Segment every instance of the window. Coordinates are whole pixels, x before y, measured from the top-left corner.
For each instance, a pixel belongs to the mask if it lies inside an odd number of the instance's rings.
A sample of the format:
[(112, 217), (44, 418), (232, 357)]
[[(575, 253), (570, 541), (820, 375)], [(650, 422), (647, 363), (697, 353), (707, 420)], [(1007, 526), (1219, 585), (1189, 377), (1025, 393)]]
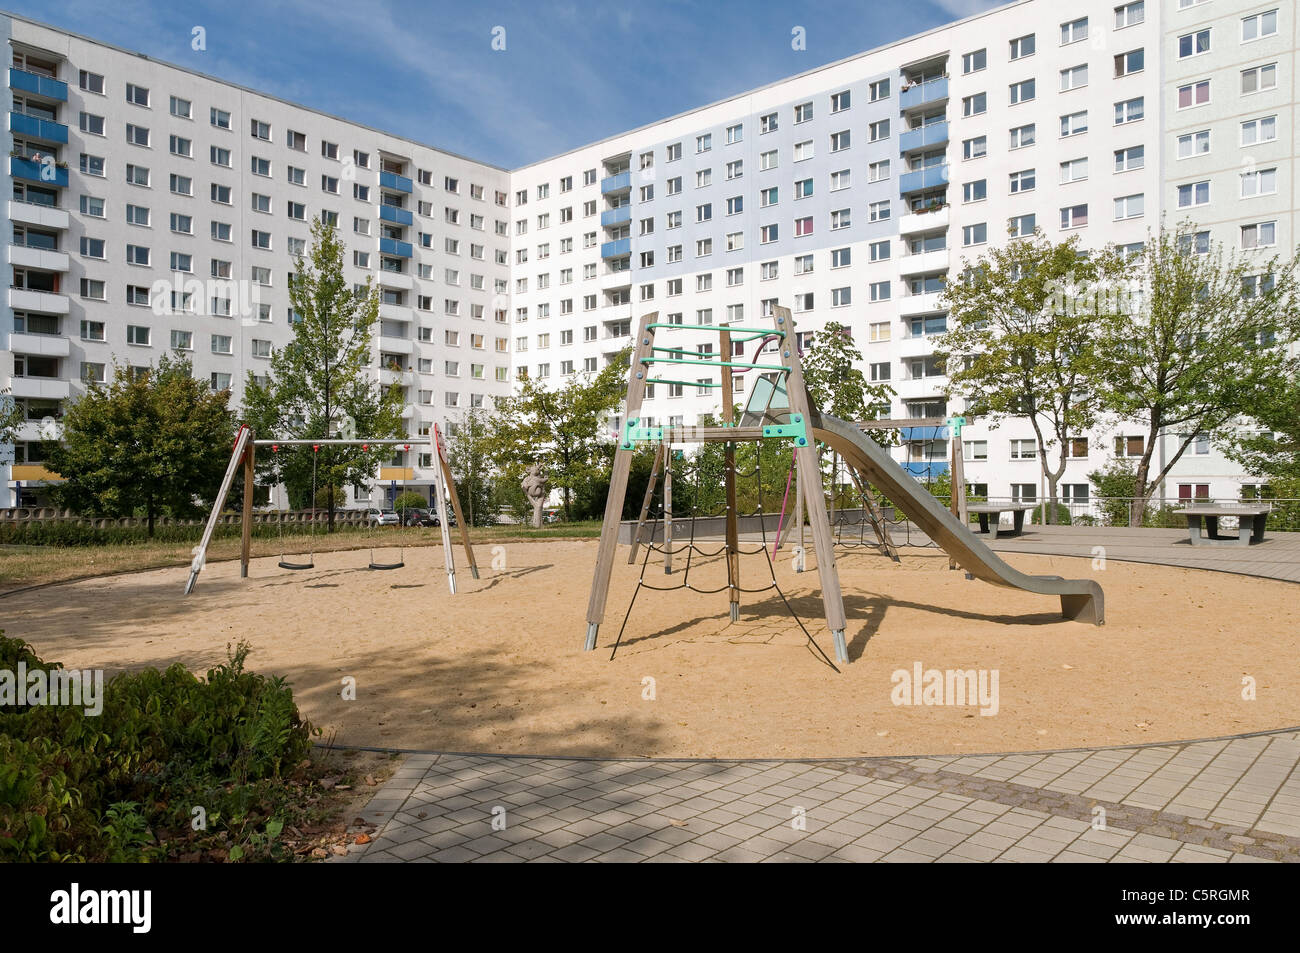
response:
[(1142, 23), (1145, 19), (1145, 0), (1134, 0), (1134, 2), (1129, 2), (1115, 8), (1115, 29), (1117, 30)]
[(830, 182), (830, 191), (838, 191), (851, 187), (851, 171), (847, 169), (831, 173)]
[(126, 165), (126, 180), (128, 184), (144, 187), (149, 187), (150, 183), (150, 171), (148, 168), (131, 164)]
[(778, 114), (771, 113), (760, 117), (760, 134), (766, 134), (778, 130)]
[(705, 134), (696, 137), (696, 150), (697, 154), (707, 152), (711, 150), (711, 134)]
[(1013, 39), (1009, 42), (1011, 60), (1017, 60), (1034, 54), (1036, 46), (1035, 38), (1034, 34), (1024, 36)]
[(794, 198), (797, 200), (810, 197), (814, 194), (814, 181), (810, 178), (798, 180), (794, 183)]
[(1180, 135), (1177, 139), (1177, 158), (1182, 159), (1210, 153), (1210, 130), (1201, 130), (1196, 132)]
[(888, 139), (890, 135), (890, 119), (883, 119), (869, 124), (868, 129), (870, 143)]
[(228, 168), (232, 166), (231, 150), (214, 146), (210, 146), (210, 162), (215, 165), (223, 166)]
[(796, 124), (806, 122), (813, 118), (813, 106), (812, 102), (808, 102), (799, 104), (794, 107), (794, 121)]
[(890, 96), (890, 80), (887, 78), (869, 83), (869, 97), (871, 102), (875, 102), (886, 99)]
[(811, 159), (814, 155), (814, 148), (812, 140), (806, 140), (794, 144), (793, 161), (797, 162)]
[(321, 142), (321, 153), (322, 157), (333, 160), (337, 160), (339, 148), (338, 144), (325, 141)]
[(1210, 198), (1210, 182), (1206, 180), (1177, 186), (1177, 207), (1181, 209), (1209, 204)]
[(985, 48), (962, 55), (962, 71), (963, 75), (983, 70), (987, 65), (987, 52)]
[(1010, 460), (1032, 460), (1037, 459), (1037, 444), (1035, 440), (1031, 439), (1013, 439), (1009, 441), (1010, 449)]
[(872, 183), (887, 180), (890, 176), (890, 160), (882, 160), (868, 164), (868, 181)]
[(1030, 169), (1009, 174), (1009, 191), (1013, 194), (1033, 190), (1036, 186), (1036, 170)]
[(184, 196), (193, 196), (193, 181), (191, 177), (172, 174), (169, 177), (169, 189), (171, 193)]
[(105, 323), (100, 321), (82, 320), (80, 323), (80, 333), (81, 339), (91, 341), (105, 341)]
[(170, 213), (170, 230), (180, 234), (193, 234), (193, 221), (192, 216), (176, 213)]
[[(1177, 93), (1177, 108), (1182, 109), (1202, 105), (1209, 102), (1210, 96), (1210, 80), (1204, 80), (1184, 85), (1179, 87)], [(1243, 73), (1243, 89), (1245, 82)]]
[(1144, 437), (1140, 436), (1115, 436), (1114, 441), (1114, 455), (1118, 457), (1142, 457), (1145, 447)]
[(150, 103), (150, 93), (149, 89), (132, 84), (127, 84), (126, 89), (126, 99), (128, 103), (144, 107), (149, 107)]
[(1114, 171), (1118, 173), (1137, 170), (1144, 167), (1144, 154), (1145, 146), (1139, 145), (1114, 151), (1115, 165)]
[(967, 246), (983, 244), (987, 243), (987, 223), (979, 223), (977, 224), (963, 226), (963, 246)]
[(1202, 54), (1210, 50), (1210, 30), (1206, 29), (1183, 35), (1178, 38), (1178, 58), (1182, 59)]
[(1088, 17), (1084, 18), (1061, 24), (1060, 28), (1061, 36), (1061, 45), (1066, 45), (1088, 39)]
[(105, 135), (105, 122), (103, 117), (83, 112), (79, 113), (79, 128), (84, 133), (101, 136)]
[(874, 262), (888, 260), (891, 256), (891, 243), (887, 240), (870, 243), (869, 248), (869, 261)]
[(1276, 88), (1277, 84), (1277, 67), (1275, 63), (1241, 71), (1241, 94), (1246, 95)]
[(151, 337), (150, 329), (146, 327), (140, 326), (127, 325), (127, 341), (128, 345), (144, 346), (149, 346)]
[(91, 238), (83, 235), (80, 239), (80, 255), (88, 258), (105, 259), (105, 241), (102, 239)]
[(1250, 249), (1272, 246), (1276, 244), (1276, 222), (1264, 222), (1241, 226), (1241, 248)]
[(981, 136), (963, 141), (963, 158), (967, 160), (983, 157), (987, 154), (987, 136)]
[(760, 153), (760, 170), (768, 170), (776, 168), (778, 164), (778, 150), (771, 150)]
[(150, 226), (151, 218), (151, 213), (149, 208), (130, 204), (126, 204), (126, 220), (128, 224), (144, 227)]
[(226, 355), (232, 354), (232, 337), (228, 335), (211, 335), (211, 351), (213, 354)]
[(229, 112), (212, 107), (210, 110), (210, 124), (215, 127), (225, 129), (231, 129), (231, 115)]
[(847, 90), (831, 95), (831, 113), (837, 113), (846, 110), (851, 107), (851, 92)]
[(1036, 140), (1036, 124), (1029, 124), (1023, 126), (1017, 127), (1010, 130), (1010, 149), (1017, 149), (1032, 146)]
[(103, 76), (86, 70), (79, 70), (79, 88), (84, 91), (103, 96), (105, 87)]
[(169, 150), (171, 154), (181, 157), (193, 158), (192, 145), (192, 140), (174, 135), (169, 136)]
[(796, 218), (794, 225), (794, 233), (796, 237), (801, 237), (813, 234), (813, 218), (810, 216)]
[(832, 153), (844, 150), (849, 148), (851, 143), (850, 131), (846, 130), (840, 132), (831, 134), (830, 141), (830, 149)]
[(1036, 214), (1028, 214), (1026, 215), (1016, 216), (1009, 219), (1009, 227), (1011, 237), (1026, 237), (1033, 234), (1036, 227)]
[(987, 198), (987, 180), (981, 179), (970, 182), (963, 183), (963, 202), (968, 203), (982, 201)]
[(1114, 59), (1114, 71), (1116, 77), (1122, 77), (1143, 71), (1144, 67), (1144, 49), (1139, 49), (1116, 55)]
[(80, 211), (83, 215), (101, 218), (105, 217), (105, 203), (103, 199), (86, 195), (80, 195)]
[(1142, 95), (1135, 99), (1127, 99), (1121, 103), (1115, 103), (1115, 125), (1120, 126), (1124, 125), (1128, 122), (1138, 122), (1145, 114), (1145, 100)]
[(1010, 84), (1010, 104), (1014, 105), (1035, 99), (1035, 79), (1028, 79), (1021, 82)]
[(1277, 139), (1277, 116), (1270, 116), (1262, 118), (1244, 121), (1241, 124), (1241, 146), (1249, 146), (1264, 142), (1273, 141)]
[(1241, 42), (1249, 42), (1264, 37), (1276, 35), (1278, 30), (1278, 11), (1275, 9), (1264, 13), (1248, 16), (1242, 19)]
[(1087, 85), (1088, 81), (1088, 67), (1086, 63), (1060, 70), (1060, 89), (1063, 93)]
[[(887, 200), (876, 201), (868, 204), (869, 221), (874, 222), (889, 220), (891, 213), (891, 203)], [(842, 213), (833, 213), (832, 220), (832, 228), (846, 227), (848, 222), (848, 210), (843, 210), (843, 224), (836, 224), (836, 216)]]
[(1061, 184), (1068, 184), (1088, 178), (1088, 159), (1084, 157), (1060, 162), (1060, 178)]
[(189, 331), (172, 330), (170, 334), (170, 345), (172, 349), (187, 351), (193, 350), (193, 332)]
[(1114, 218), (1118, 221), (1141, 217), (1144, 213), (1144, 196), (1140, 194), (1116, 198), (1114, 202)]
[(981, 92), (970, 96), (964, 97), (962, 101), (963, 111), (963, 116), (968, 117), (982, 114), (987, 111), (987, 93)]

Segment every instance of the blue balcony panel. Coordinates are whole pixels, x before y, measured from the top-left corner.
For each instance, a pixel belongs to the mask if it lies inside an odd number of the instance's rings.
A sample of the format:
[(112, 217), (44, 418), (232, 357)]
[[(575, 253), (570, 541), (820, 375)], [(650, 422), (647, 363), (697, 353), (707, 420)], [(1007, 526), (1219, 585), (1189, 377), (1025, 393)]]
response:
[(386, 204), (379, 205), (379, 216), (381, 220), (391, 222), (405, 226), (409, 226), (413, 224), (413, 215), (409, 210)]
[(602, 194), (607, 194), (631, 189), (631, 184), (630, 171), (626, 171), (615, 175), (607, 177), (601, 180), (601, 190)]
[(381, 187), (410, 194), (413, 190), (413, 184), (410, 178), (402, 176), (390, 172), (380, 171), (379, 182)]
[(904, 195), (921, 190), (948, 185), (948, 170), (946, 165), (937, 165), (905, 173), (900, 178), (900, 194)]
[(62, 102), (66, 102), (68, 98), (68, 88), (66, 83), (19, 69), (11, 68), (9, 72), (9, 84), (12, 89), (19, 90)]
[(933, 479), (949, 473), (949, 462), (909, 462), (901, 464), (907, 472), (919, 479)]
[(631, 205), (618, 208), (606, 210), (601, 214), (601, 226), (611, 226), (631, 222)]
[(916, 85), (900, 93), (900, 109), (905, 110), (948, 99), (948, 77), (939, 77)]
[(936, 122), (903, 132), (900, 136), (900, 154), (923, 148), (934, 147), (948, 143), (949, 137), (948, 122)]
[(618, 257), (630, 254), (630, 237), (617, 240), (601, 244), (601, 257), (606, 259)]
[(380, 238), (380, 249), (381, 253), (406, 258), (411, 258), (413, 253), (413, 248), (411, 243), (388, 238)]
[(923, 427), (906, 427), (900, 428), (900, 434), (902, 441), (921, 441), (944, 440), (950, 439), (947, 426), (925, 426)]
[(68, 187), (68, 170), (52, 164), (40, 163), (31, 160), (18, 157), (11, 157), (10, 166), (11, 176), (45, 185), (50, 185), (58, 187)]
[(59, 122), (42, 119), (16, 112), (10, 112), (10, 129), (13, 133), (25, 136), (63, 144), (68, 143), (68, 130), (67, 126)]

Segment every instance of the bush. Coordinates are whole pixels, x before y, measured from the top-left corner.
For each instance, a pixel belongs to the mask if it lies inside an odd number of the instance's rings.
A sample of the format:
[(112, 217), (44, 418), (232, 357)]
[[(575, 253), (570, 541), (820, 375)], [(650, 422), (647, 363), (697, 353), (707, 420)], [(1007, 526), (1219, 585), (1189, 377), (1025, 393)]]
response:
[[(1072, 521), (1071, 513), (1066, 505), (1057, 502), (1053, 511), (1053, 520), (1056, 525), (1071, 525)], [(1043, 514), (1043, 505), (1040, 503), (1030, 514), (1030, 525), (1041, 523)], [(1046, 505), (1050, 508), (1052, 505), (1050, 502)]]
[[(122, 526), (96, 527), (88, 521), (73, 519), (0, 522), (0, 544), (14, 545), (66, 547), (143, 544), (148, 543), (198, 543), (204, 528), (201, 524), (156, 525), (154, 536), (149, 538), (146, 526)], [(253, 522), (252, 537), (258, 539), (277, 538), (282, 535), (308, 535), (311, 531), (311, 523), (286, 522), (282, 527), (275, 521), (267, 523)], [(241, 527), (237, 524), (218, 524), (214, 529), (214, 539), (239, 537)], [(365, 526), (335, 523), (335, 532), (362, 531)], [(317, 528), (317, 532), (324, 532), (323, 522)]]
[(333, 508), (337, 510), (345, 508), (347, 501), (347, 495), (343, 487), (322, 486), (317, 490), (314, 500), (314, 506), (318, 509), (330, 509), (331, 495), (333, 498)]
[(394, 502), (394, 509), (400, 512), (409, 509), (428, 509), (430, 505), (428, 498), (418, 492), (409, 490), (401, 493), (397, 496)]
[[(285, 680), (244, 671), (249, 646), (240, 643), (224, 663), (198, 678), (180, 665), (117, 675), (104, 685), (101, 714), (88, 716), (83, 707), (33, 706), (0, 714), (0, 861), (108, 861), (160, 859), (177, 846), (232, 845), (231, 854), (275, 856), (273, 831), (278, 832), (292, 796), (284, 776), (307, 758), (315, 730), (301, 718)], [(0, 635), (0, 664), (46, 667), (26, 643)], [(197, 834), (189, 827), (195, 806), (206, 810), (207, 829)]]

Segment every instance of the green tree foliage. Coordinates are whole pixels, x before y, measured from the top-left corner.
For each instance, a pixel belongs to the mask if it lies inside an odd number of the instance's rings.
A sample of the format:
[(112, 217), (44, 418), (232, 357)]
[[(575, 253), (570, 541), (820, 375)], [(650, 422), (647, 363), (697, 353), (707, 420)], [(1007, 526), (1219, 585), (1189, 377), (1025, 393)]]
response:
[(949, 329), (936, 342), (936, 356), (947, 365), (947, 394), (965, 399), (968, 416), (982, 417), (992, 429), (1009, 418), (1025, 418), (1031, 423), (1050, 502), (1058, 502), (1058, 484), (1068, 461), (1069, 438), (1086, 431), (1096, 423), (1097, 400), (1094, 393), (1095, 341), (1113, 297), (1105, 293), (1123, 273), (1118, 255), (1084, 256), (1077, 236), (1055, 244), (1037, 228), (1033, 235), (989, 250), (974, 262), (963, 260), (959, 279), (946, 282), (941, 302), (949, 309)]
[(25, 415), (22, 408), (12, 396), (8, 388), (0, 390), (0, 446), (11, 444), (15, 442), (18, 429), (25, 421)]
[(1224, 449), (1252, 475), (1270, 478), (1273, 482), (1286, 481), (1293, 484), (1300, 480), (1300, 361), (1292, 360), (1284, 373), (1276, 376), (1252, 396), (1248, 412), (1260, 429), (1242, 429), (1232, 435)]
[(609, 429), (608, 417), (617, 410), (625, 395), (629, 353), (625, 351), (595, 375), (575, 375), (553, 391), (537, 380), (525, 377), (514, 395), (496, 400), (496, 414), (491, 420), (487, 443), (493, 464), (503, 480), (519, 482), (530, 463), (540, 463), (552, 487), (562, 491), (565, 520), (572, 519), (574, 493), (584, 484), (608, 475), (609, 461), (608, 447), (616, 439)]
[(155, 367), (139, 373), (118, 365), (108, 385), (94, 385), (70, 405), (65, 416), (63, 443), (50, 445), (46, 464), (65, 479), (52, 490), (61, 505), (85, 515), (119, 517), (143, 514), (152, 537), (157, 516), (188, 518), (200, 516), (216, 497), (230, 457), (234, 432), (233, 416), (228, 409), (229, 391), (214, 392), (193, 378), (189, 362), (163, 357)]
[(491, 429), (488, 415), (483, 411), (469, 410), (456, 423), (455, 432), (447, 437), (447, 453), (448, 463), (456, 482), (456, 487), (467, 524), (473, 526), (487, 526), (495, 522), (495, 509), (492, 503)]
[[(1100, 405), (1106, 410), (1145, 429), (1144, 452), (1137, 463), (1129, 525), (1141, 526), (1150, 497), (1200, 433), (1222, 444), (1231, 443), (1244, 415), (1267, 410), (1268, 400), (1261, 401), (1292, 369), (1286, 357), (1287, 344), (1297, 339), (1296, 260), (1225, 251), (1217, 242), (1205, 253), (1195, 252), (1194, 225), (1185, 223), (1149, 236), (1140, 259), (1125, 264), (1133, 271), (1138, 292), (1129, 299), (1133, 304), (1107, 314), (1097, 346)], [(1153, 465), (1153, 454), (1161, 434), (1177, 435), (1175, 449), (1161, 466)], [(1119, 257), (1112, 249), (1105, 256), (1118, 263)]]
[[(363, 291), (355, 290), (344, 274), (345, 248), (335, 228), (318, 221), (312, 224), (312, 244), (307, 257), (299, 257), (289, 287), (292, 310), (297, 315), (292, 342), (272, 353), (269, 381), (260, 384), (251, 372), (245, 387), (243, 416), (258, 438), (391, 438), (404, 436), (402, 389), (396, 381), (384, 389), (373, 379), (372, 336), (378, 313), (378, 294), (369, 278)], [(316, 461), (316, 487), (368, 486), (387, 451), (347, 446), (321, 446)], [(313, 451), (309, 445), (259, 455), (260, 480), (287, 485), (292, 506), (303, 507), (312, 501)], [(329, 527), (333, 529), (334, 495), (329, 496)]]

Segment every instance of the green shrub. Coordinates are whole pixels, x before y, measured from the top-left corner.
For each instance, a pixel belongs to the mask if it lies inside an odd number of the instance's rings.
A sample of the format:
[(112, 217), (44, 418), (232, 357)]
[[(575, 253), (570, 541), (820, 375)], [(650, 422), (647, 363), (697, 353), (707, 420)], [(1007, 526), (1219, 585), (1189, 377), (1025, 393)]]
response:
[[(309, 756), (314, 729), (300, 717), (289, 686), (282, 678), (259, 675), (243, 670), (249, 647), (242, 643), (201, 679), (180, 665), (117, 675), (105, 684), (102, 714), (91, 717), (82, 707), (37, 706), (0, 713), (0, 861), (141, 860), (164, 856), (167, 841), (192, 841), (191, 810), (200, 805), (208, 815), (207, 837), (229, 839), (246, 857), (274, 854), (274, 838), (266, 836), (292, 798), (284, 776)], [(0, 663), (47, 667), (24, 642), (0, 636)]]
[(401, 493), (396, 497), (393, 508), (399, 512), (410, 509), (428, 509), (430, 504), (428, 498), (419, 492), (407, 490)]
[[(1053, 520), (1056, 525), (1071, 525), (1072, 521), (1072, 517), (1069, 509), (1065, 504), (1057, 503), (1053, 512)], [(1030, 514), (1030, 524), (1037, 524), (1042, 522), (1043, 512), (1043, 505), (1040, 503)], [(1049, 502), (1048, 507), (1053, 506)]]

